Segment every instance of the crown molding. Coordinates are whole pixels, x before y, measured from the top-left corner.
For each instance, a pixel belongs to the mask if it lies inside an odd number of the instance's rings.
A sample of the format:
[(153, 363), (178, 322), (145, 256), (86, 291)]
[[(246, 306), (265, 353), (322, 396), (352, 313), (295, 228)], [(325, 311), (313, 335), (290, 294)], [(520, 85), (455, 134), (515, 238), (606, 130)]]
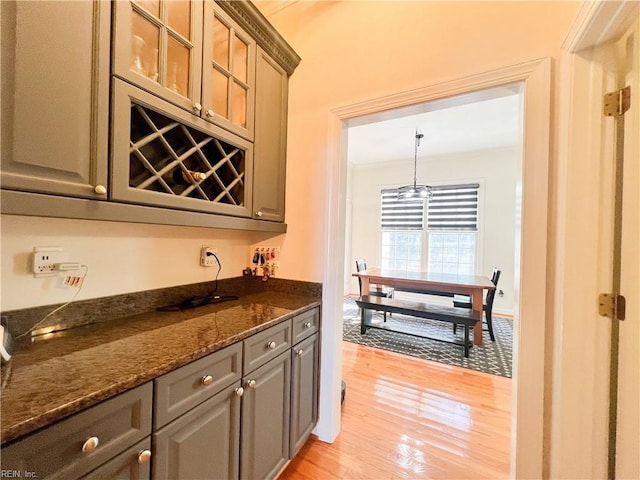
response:
[(258, 45), (262, 48), (286, 71), (288, 75), (291, 75), (300, 62), (301, 58), (264, 16), (253, 3), (247, 0), (216, 0), (216, 3), (228, 14), (244, 29), (255, 38)]

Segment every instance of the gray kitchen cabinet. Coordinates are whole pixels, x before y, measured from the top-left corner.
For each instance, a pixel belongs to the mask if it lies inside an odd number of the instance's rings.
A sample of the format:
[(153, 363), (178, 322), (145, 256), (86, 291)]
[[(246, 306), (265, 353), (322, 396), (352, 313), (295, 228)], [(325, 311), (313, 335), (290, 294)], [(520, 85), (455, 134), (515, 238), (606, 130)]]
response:
[(250, 140), (254, 138), (254, 108), (256, 41), (213, 0), (204, 0), (204, 21), (203, 44), (202, 77), (202, 117), (234, 133)]
[(177, 2), (166, 0), (151, 2), (121, 0), (114, 3), (115, 25), (113, 71), (115, 75), (148, 91), (188, 111), (249, 140), (253, 140), (253, 123), (256, 41), (212, 0), (193, 0)]
[(2, 447), (1, 465), (3, 471), (18, 471), (31, 478), (68, 480), (78, 478), (111, 460), (125, 450), (151, 434), (152, 384), (149, 382), (34, 433), (24, 438)]
[(255, 149), (255, 159), (253, 193), (253, 217), (265, 220), (283, 222), (285, 210), (286, 153), (287, 125), (288, 76), (284, 69), (279, 65), (262, 49), (258, 48), (256, 64)]
[(316, 333), (292, 347), (291, 357), (292, 364), (290, 445), (290, 458), (294, 457), (307, 440), (318, 420), (319, 343), (318, 334)]
[(289, 350), (292, 345), (291, 338), (291, 322), (283, 322), (259, 333), (255, 334), (244, 340), (243, 355), (243, 374), (246, 375), (275, 357)]
[(273, 478), (289, 459), (289, 442), (291, 321), (284, 321), (237, 343), (155, 379), (155, 393), (153, 446), (153, 476), (154, 480), (203, 478), (250, 479)]
[(137, 87), (114, 78), (111, 154), (111, 182), (112, 198), (119, 201), (247, 217), (251, 216), (253, 161), (253, 144), (247, 140), (232, 134), (193, 115), (172, 104)]
[(106, 199), (108, 147), (110, 25), (111, 7), (109, 1), (79, 2), (59, 1), (37, 2), (22, 0), (14, 2), (0, 2), (2, 67), (1, 72), (1, 181), (3, 189), (45, 193), (96, 199)]
[(155, 379), (153, 475), (154, 479), (237, 478), (239, 465), (240, 406), (243, 391), (240, 380), (242, 373), (242, 341), (229, 346)]
[(245, 390), (242, 398), (240, 462), (240, 478), (249, 480), (268, 479), (275, 478), (289, 458), (289, 430), (291, 367), (290, 354), (288, 350), (244, 377)]
[(151, 450), (151, 440), (148, 436), (146, 439), (131, 447), (103, 465), (82, 478), (82, 480), (150, 480)]
[(156, 1), (139, 1), (119, 0), (114, 2), (114, 32), (112, 69), (115, 75), (197, 115), (201, 113), (201, 87), (203, 16), (202, 2), (190, 0), (177, 2), (164, 0)]
[(154, 429), (158, 429), (185, 413), (230, 385), (240, 380), (242, 373), (242, 343), (240, 342), (213, 353), (171, 372), (161, 376), (154, 380), (155, 390), (154, 413)]
[(240, 428), (240, 410), (242, 390), (239, 380), (153, 434), (153, 476), (154, 480), (197, 479), (238, 479)]
[(298, 343), (309, 336), (318, 331), (320, 323), (320, 308), (314, 308), (299, 314), (292, 319), (292, 337), (294, 345)]
[[(82, 2), (18, 2), (0, 2), (3, 69), (1, 73), (1, 213), (8, 214), (238, 229), (279, 233), (287, 232), (284, 217), (286, 130), (286, 82), (301, 59), (250, 1), (194, 0), (181, 2), (130, 0)], [(254, 143), (264, 161), (254, 158)], [(120, 82), (135, 90), (124, 94)], [(260, 169), (259, 181), (253, 176), (254, 167)]]
[(244, 340), (243, 353), (243, 378), (244, 394), (242, 400), (240, 462), (240, 478), (253, 480), (273, 478), (288, 461), (289, 449), (289, 431), (291, 368), (290, 353), (292, 333), (291, 321), (285, 321)]

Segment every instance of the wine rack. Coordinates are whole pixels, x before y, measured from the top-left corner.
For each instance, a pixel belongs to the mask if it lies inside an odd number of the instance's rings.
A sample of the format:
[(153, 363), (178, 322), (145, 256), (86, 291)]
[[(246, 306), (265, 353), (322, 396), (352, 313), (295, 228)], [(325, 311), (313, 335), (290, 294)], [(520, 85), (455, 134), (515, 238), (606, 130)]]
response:
[[(244, 180), (245, 158), (244, 151), (228, 143), (186, 126), (152, 110), (132, 103), (131, 122), (129, 184), (132, 188), (194, 198), (211, 202), (239, 205), (244, 205)], [(203, 180), (196, 180), (192, 172), (203, 174)]]
[(116, 132), (112, 161), (114, 183), (113, 188), (114, 196), (130, 202), (244, 216), (251, 216), (251, 177), (253, 152), (251, 143), (168, 104), (156, 107), (158, 100), (141, 90), (121, 82), (116, 83), (116, 116), (127, 119)]

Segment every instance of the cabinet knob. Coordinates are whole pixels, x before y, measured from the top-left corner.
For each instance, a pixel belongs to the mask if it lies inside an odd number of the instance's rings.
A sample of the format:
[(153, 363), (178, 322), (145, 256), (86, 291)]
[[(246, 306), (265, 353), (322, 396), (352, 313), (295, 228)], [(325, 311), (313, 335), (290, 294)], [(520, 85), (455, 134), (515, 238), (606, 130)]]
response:
[(267, 346), (270, 349), (275, 349), (276, 347), (276, 342), (274, 341), (272, 341), (268, 343)]
[(305, 323), (304, 324), (304, 328), (309, 329), (307, 328), (311, 328), (311, 322), (307, 322)]
[(236, 396), (241, 397), (242, 397), (244, 393), (244, 389), (241, 387), (239, 387), (235, 389), (235, 392)]
[(261, 217), (263, 216), (263, 213), (261, 211), (257, 211), (256, 214), (256, 216)]
[(207, 109), (206, 115), (209, 117), (213, 117), (214, 115), (214, 111), (210, 109), (208, 111)]
[(301, 349), (296, 352), (298, 357), (302, 357), (304, 353), (305, 352)]
[(202, 109), (202, 105), (199, 103), (197, 102), (193, 104), (193, 110), (197, 112), (200, 112)]
[(105, 195), (107, 192), (107, 190), (105, 186), (101, 185), (96, 185), (94, 189), (94, 192), (99, 195)]
[(98, 437), (92, 436), (94, 437), (89, 437), (84, 443), (82, 447), (82, 452), (85, 453), (89, 453), (94, 451), (97, 447), (99, 443), (99, 441)]
[(213, 377), (210, 375), (206, 375), (201, 378), (201, 384), (205, 386), (211, 385), (213, 382)]
[(138, 459), (137, 457), (138, 464), (145, 464), (149, 462), (151, 458), (151, 451), (149, 450), (143, 450), (138, 453)]
[(247, 387), (251, 388), (255, 388), (256, 386), (256, 381), (252, 379), (247, 382)]

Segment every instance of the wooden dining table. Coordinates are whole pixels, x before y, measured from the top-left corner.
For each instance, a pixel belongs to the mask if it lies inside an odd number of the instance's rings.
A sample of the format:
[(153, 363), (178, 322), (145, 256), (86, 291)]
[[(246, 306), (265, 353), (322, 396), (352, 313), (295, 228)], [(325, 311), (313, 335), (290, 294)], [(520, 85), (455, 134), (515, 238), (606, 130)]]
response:
[[(487, 276), (436, 273), (423, 271), (411, 272), (381, 268), (370, 268), (353, 274), (353, 276), (358, 277), (362, 280), (362, 292), (368, 292), (371, 285), (392, 287), (400, 291), (404, 289), (414, 292), (428, 291), (464, 295), (468, 295), (471, 299), (472, 309), (480, 313), (480, 319), (483, 319), (484, 290), (495, 290), (495, 286)], [(475, 324), (473, 339), (474, 345), (479, 346), (483, 345), (482, 326), (482, 320)]]

